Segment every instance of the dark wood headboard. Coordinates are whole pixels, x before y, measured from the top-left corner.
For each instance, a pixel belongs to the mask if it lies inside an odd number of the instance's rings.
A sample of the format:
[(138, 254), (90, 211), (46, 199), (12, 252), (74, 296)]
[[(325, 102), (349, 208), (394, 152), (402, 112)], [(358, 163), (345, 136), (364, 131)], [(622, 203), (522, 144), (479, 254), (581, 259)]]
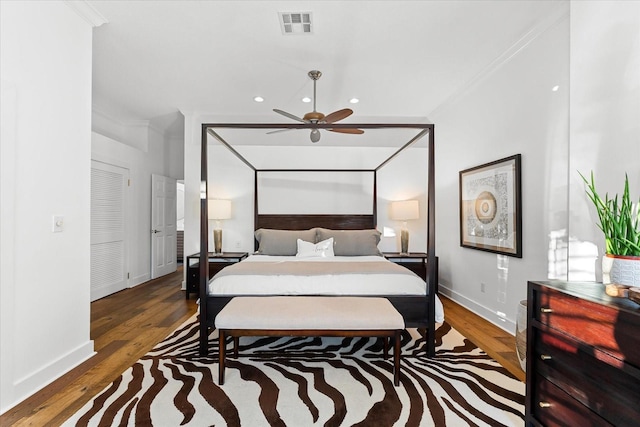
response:
[(320, 227), (332, 229), (343, 230), (371, 229), (376, 227), (374, 215), (349, 215), (327, 214), (257, 214), (255, 224), (255, 229), (263, 228), (287, 230), (304, 230), (316, 227)]

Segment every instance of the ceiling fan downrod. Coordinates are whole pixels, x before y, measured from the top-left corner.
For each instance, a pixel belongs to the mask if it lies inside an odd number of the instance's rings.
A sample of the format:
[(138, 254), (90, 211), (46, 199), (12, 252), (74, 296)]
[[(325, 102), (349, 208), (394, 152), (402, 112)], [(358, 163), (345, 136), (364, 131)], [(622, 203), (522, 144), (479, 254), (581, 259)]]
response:
[(318, 79), (322, 76), (321, 72), (317, 70), (312, 70), (308, 72), (308, 76), (313, 80), (313, 111), (309, 113), (306, 113), (303, 119), (311, 122), (312, 123), (316, 123), (322, 120), (325, 116), (325, 115), (316, 111), (316, 83)]

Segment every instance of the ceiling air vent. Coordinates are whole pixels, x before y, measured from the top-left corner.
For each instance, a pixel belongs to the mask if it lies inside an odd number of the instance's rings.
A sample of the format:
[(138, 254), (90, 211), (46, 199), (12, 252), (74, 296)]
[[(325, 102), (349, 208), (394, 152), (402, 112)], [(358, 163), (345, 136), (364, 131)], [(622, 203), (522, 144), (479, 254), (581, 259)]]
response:
[(284, 35), (295, 34), (308, 34), (312, 33), (312, 12), (298, 12), (294, 13), (290, 12), (279, 12), (279, 19), (282, 32)]

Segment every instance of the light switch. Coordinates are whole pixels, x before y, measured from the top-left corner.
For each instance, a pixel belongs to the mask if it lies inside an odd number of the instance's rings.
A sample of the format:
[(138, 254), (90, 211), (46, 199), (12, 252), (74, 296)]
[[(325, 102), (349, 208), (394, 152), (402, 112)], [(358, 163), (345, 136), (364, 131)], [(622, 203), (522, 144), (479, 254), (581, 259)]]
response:
[(64, 220), (63, 216), (54, 216), (53, 219), (53, 232), (62, 232), (64, 229)]

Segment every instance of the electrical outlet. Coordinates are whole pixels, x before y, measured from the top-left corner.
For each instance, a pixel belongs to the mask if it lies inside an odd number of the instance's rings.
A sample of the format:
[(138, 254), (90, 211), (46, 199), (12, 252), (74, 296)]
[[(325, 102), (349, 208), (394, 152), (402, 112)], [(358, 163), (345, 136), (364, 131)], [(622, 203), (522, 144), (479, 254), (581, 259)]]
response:
[(486, 287), (485, 283), (482, 283), (481, 281), (480, 285), (480, 289), (482, 293), (485, 293)]

